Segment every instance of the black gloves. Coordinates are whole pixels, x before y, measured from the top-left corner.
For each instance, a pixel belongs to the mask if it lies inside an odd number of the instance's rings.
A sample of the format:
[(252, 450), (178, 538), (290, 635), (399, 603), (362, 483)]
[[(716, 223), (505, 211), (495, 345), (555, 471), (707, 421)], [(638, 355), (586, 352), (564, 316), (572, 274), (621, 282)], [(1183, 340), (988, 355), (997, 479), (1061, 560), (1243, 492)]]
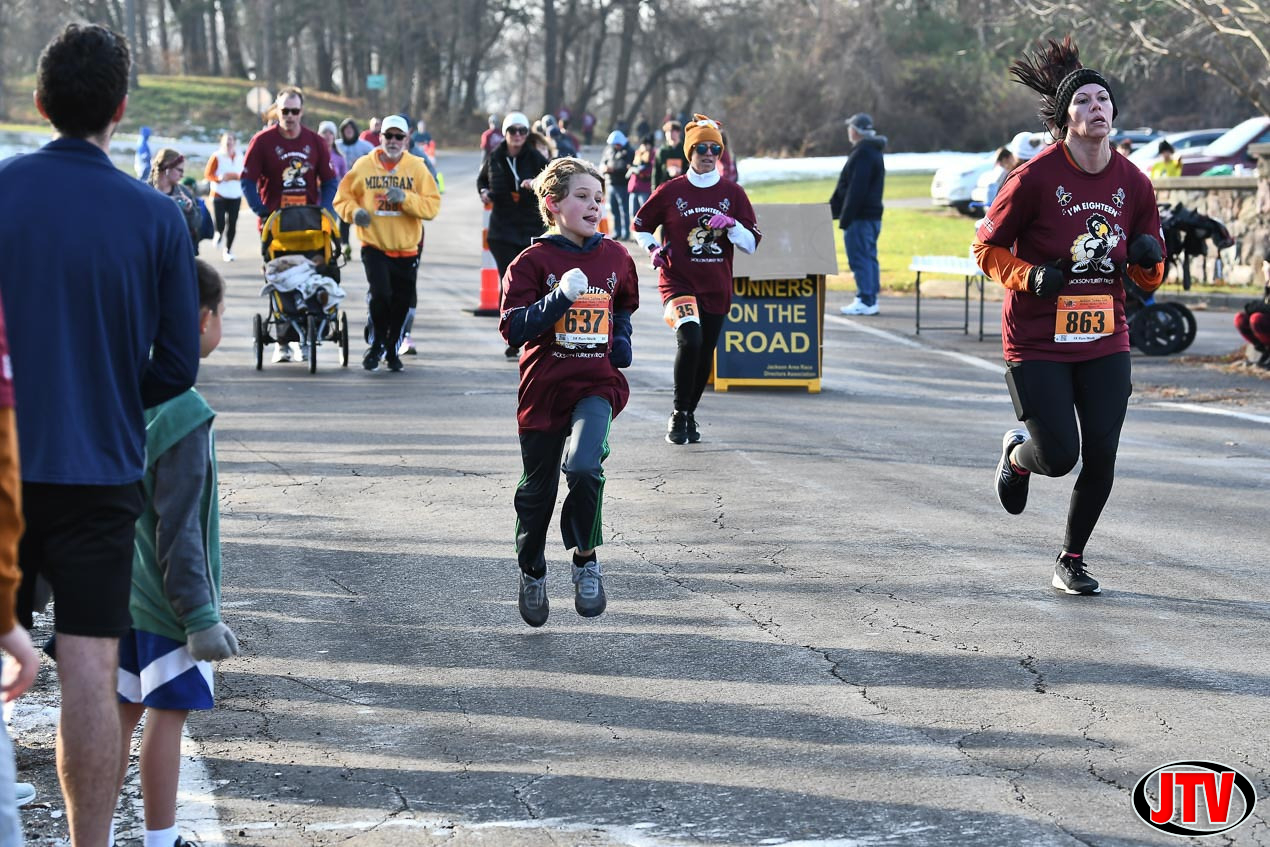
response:
[(1028, 280), (1029, 290), (1038, 297), (1051, 299), (1057, 296), (1065, 281), (1064, 272), (1054, 265), (1042, 265), (1033, 267), (1029, 273)]
[(1163, 260), (1163, 254), (1159, 242), (1153, 237), (1145, 233), (1132, 237), (1129, 243), (1127, 252), (1128, 262), (1146, 269), (1152, 269)]

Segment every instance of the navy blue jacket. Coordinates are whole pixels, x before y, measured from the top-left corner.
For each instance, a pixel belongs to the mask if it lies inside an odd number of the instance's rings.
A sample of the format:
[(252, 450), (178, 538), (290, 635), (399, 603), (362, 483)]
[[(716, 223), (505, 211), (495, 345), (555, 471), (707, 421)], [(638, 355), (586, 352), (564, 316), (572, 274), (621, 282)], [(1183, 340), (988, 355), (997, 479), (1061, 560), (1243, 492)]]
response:
[(193, 248), (184, 218), (170, 198), (116, 168), (104, 151), (81, 139), (56, 139), (37, 151), (0, 162), (0, 291), (6, 316), (15, 391), (22, 480), (31, 482), (88, 485), (122, 485), (140, 480), (144, 474), (145, 408), (176, 396), (194, 384), (199, 360), (198, 297)]
[(861, 137), (847, 159), (830, 202), (831, 212), (843, 230), (855, 220), (881, 220), (883, 213), (882, 201), (885, 176), (883, 152), (887, 139), (883, 136)]

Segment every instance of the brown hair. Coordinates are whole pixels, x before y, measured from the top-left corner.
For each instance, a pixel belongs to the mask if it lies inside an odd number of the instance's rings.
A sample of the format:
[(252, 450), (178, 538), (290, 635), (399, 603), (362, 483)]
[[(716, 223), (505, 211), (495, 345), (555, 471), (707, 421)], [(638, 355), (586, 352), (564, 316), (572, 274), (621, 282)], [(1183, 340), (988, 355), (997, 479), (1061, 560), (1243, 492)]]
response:
[(200, 259), (196, 259), (196, 269), (198, 288), (199, 302), (200, 308), (206, 308), (215, 313), (223, 301), (225, 292), (225, 284), (223, 279), (217, 271), (208, 263)]
[(546, 200), (549, 196), (558, 204), (568, 195), (572, 178), (576, 175), (585, 174), (595, 178), (603, 190), (604, 180), (597, 167), (588, 161), (573, 157), (563, 157), (552, 160), (535, 180), (535, 192), (539, 199), (539, 208), (542, 219), (549, 225), (556, 224), (555, 218), (546, 205)]
[(157, 184), (158, 176), (160, 172), (184, 161), (183, 155), (177, 149), (164, 147), (160, 149), (154, 156), (148, 182), (153, 186)]
[(281, 89), (278, 94), (275, 100), (275, 104), (280, 104), (286, 99), (292, 96), (298, 97), (303, 105), (304, 101), (304, 94), (300, 88), (292, 86)]

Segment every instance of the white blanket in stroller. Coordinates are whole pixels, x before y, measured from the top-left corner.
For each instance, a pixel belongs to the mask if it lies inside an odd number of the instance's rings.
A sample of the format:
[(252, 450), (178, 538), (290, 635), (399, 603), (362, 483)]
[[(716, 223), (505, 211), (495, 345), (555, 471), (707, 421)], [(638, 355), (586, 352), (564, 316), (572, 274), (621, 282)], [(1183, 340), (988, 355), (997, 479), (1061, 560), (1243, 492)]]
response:
[(325, 306), (328, 310), (337, 306), (345, 298), (346, 293), (336, 281), (317, 272), (316, 262), (302, 255), (286, 255), (267, 262), (265, 273), (266, 282), (259, 294), (265, 295), (274, 290), (284, 293), (295, 292), (303, 302), (322, 290), (326, 292)]

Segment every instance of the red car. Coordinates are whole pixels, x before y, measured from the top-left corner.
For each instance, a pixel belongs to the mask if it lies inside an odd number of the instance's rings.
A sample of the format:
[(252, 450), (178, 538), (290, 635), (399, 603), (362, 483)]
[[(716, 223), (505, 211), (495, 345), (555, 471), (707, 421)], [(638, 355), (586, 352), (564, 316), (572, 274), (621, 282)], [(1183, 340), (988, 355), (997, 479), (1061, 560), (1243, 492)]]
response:
[(1241, 166), (1255, 166), (1255, 160), (1248, 152), (1249, 144), (1270, 143), (1270, 117), (1258, 116), (1244, 121), (1229, 130), (1207, 146), (1194, 151), (1182, 151), (1179, 156), (1181, 163), (1183, 176), (1199, 175), (1211, 168), (1222, 165)]

